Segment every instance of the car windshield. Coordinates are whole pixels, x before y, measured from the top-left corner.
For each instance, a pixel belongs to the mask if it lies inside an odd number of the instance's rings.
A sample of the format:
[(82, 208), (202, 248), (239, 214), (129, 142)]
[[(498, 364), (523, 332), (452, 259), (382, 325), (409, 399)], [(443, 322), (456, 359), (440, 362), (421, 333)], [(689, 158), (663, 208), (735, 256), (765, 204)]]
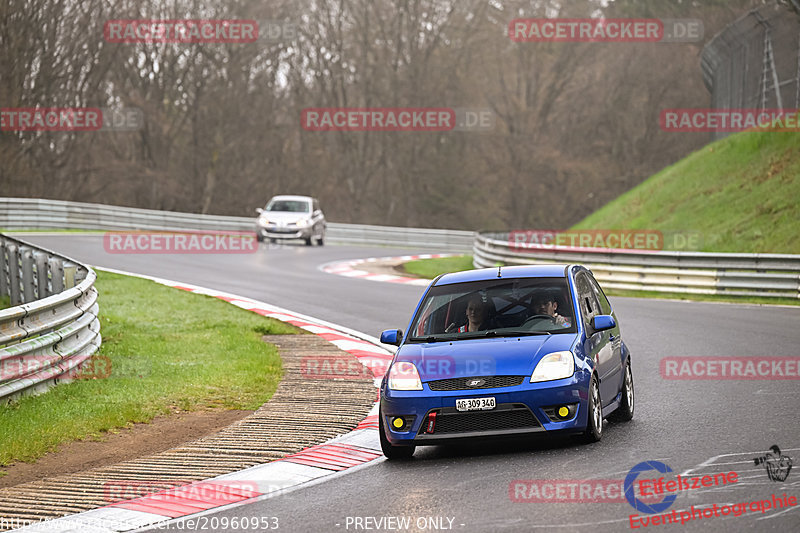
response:
[(443, 340), (449, 341), (480, 337), (542, 335), (576, 332), (575, 318), (568, 286), (564, 278), (514, 278), (433, 286), (421, 304), (410, 328), (410, 342), (433, 342)]
[(306, 213), (310, 212), (310, 204), (308, 201), (298, 200), (271, 200), (264, 210), (268, 212), (287, 212)]

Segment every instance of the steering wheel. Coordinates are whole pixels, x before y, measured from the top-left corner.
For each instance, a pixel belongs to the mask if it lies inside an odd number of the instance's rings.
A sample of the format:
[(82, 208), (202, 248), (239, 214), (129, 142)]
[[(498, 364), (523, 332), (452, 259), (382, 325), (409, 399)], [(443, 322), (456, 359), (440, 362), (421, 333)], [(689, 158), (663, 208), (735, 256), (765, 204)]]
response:
[(550, 315), (542, 314), (536, 314), (538, 315), (533, 315), (529, 317), (523, 322), (522, 326), (524, 326), (534, 319), (547, 319), (551, 320), (555, 325), (556, 321), (556, 317)]

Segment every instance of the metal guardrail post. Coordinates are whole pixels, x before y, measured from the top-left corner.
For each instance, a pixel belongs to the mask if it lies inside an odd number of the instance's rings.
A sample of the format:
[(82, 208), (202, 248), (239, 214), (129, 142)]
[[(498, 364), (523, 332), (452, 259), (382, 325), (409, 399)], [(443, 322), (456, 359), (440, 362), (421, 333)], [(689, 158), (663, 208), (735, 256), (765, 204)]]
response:
[(76, 283), (77, 265), (70, 263), (65, 262), (63, 267), (64, 277), (64, 288), (67, 289), (74, 287)]
[(23, 246), (19, 248), (21, 268), (22, 288), (22, 302), (27, 303), (37, 300), (36, 291), (36, 280), (34, 276), (34, 261), (33, 250), (29, 247)]
[(37, 287), (37, 295), (36, 299), (43, 298), (50, 295), (47, 290), (48, 284), (48, 254), (40, 251), (35, 251), (34, 253)]
[(13, 243), (8, 243), (6, 247), (8, 271), (9, 293), (10, 301), (11, 306), (16, 306), (23, 303), (20, 293), (19, 264), (19, 257), (17, 245)]
[(64, 284), (64, 272), (63, 261), (57, 257), (50, 257), (48, 260), (48, 269), (50, 273), (50, 287), (48, 296), (52, 294), (56, 294), (61, 292), (65, 289)]
[(0, 238), (0, 297), (10, 296), (9, 288), (8, 271), (8, 261), (6, 249), (7, 242), (4, 239)]

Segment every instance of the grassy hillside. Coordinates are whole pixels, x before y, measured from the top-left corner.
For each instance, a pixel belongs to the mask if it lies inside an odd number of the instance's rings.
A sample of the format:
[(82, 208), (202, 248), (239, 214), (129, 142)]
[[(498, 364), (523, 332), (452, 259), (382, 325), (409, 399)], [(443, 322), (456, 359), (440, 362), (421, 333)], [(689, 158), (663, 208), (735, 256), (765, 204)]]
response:
[(574, 229), (600, 228), (607, 229), (652, 229), (664, 232), (664, 249), (677, 249), (669, 235), (673, 232), (700, 232), (703, 244), (696, 251), (800, 253), (800, 133), (744, 132), (711, 144), (657, 174), (581, 221)]

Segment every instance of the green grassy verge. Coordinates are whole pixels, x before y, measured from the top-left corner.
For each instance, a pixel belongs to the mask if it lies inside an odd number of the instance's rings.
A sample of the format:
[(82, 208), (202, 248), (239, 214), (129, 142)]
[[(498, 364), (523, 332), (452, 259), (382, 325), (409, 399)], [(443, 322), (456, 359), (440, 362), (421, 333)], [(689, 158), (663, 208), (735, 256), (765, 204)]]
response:
[[(747, 132), (734, 135), (709, 145), (655, 175), (587, 217), (572, 229), (646, 229), (659, 230), (667, 236), (673, 232), (699, 232), (703, 242), (696, 251), (756, 253), (800, 253), (800, 136), (796, 133)], [(669, 238), (665, 238), (664, 249), (679, 249)]]
[(42, 395), (24, 397), (7, 406), (0, 406), (0, 467), (19, 461), (31, 461), (67, 442), (84, 439), (100, 439), (105, 432), (151, 420), (156, 416), (180, 410), (240, 409), (254, 410), (268, 400), (274, 392), (282, 376), (281, 362), (275, 347), (260, 341), (261, 334), (297, 333), (302, 330), (239, 308), (219, 300), (159, 285), (151, 281), (98, 271), (97, 288), (100, 294), (100, 317), (103, 340), (100, 354), (110, 360), (110, 373), (107, 378), (79, 380), (56, 387)]
[(6, 295), (4, 296), (0, 296), (0, 309), (4, 309), (10, 307), (10, 297)]
[(411, 261), (404, 263), (403, 267), (408, 274), (414, 276), (428, 279), (432, 279), (441, 274), (446, 273), (473, 269), (472, 255), (462, 255), (453, 257), (426, 259)]

